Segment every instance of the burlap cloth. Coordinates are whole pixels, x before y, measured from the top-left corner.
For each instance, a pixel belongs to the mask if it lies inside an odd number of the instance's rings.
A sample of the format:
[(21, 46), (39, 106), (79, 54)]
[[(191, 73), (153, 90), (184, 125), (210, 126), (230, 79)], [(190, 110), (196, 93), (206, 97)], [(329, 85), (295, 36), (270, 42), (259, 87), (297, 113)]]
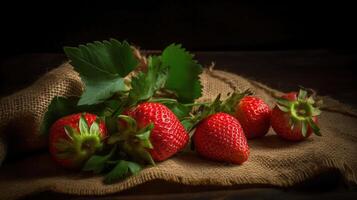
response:
[[(116, 193), (155, 179), (164, 180), (189, 185), (219, 185), (223, 186), (240, 185), (263, 185), (287, 187), (301, 182), (327, 170), (338, 169), (347, 183), (357, 184), (357, 162), (356, 152), (357, 136), (357, 112), (346, 106), (329, 98), (325, 98), (325, 108), (320, 120), (323, 137), (312, 136), (305, 141), (298, 143), (286, 142), (277, 137), (271, 130), (266, 137), (248, 141), (251, 151), (249, 160), (242, 165), (229, 165), (205, 160), (192, 153), (182, 153), (154, 167), (147, 168), (137, 175), (111, 185), (103, 185), (101, 176), (95, 176), (70, 172), (59, 168), (51, 160), (48, 153), (37, 154), (9, 164), (4, 164), (0, 169), (0, 199), (11, 199), (42, 191), (51, 191), (69, 194), (84, 195), (102, 195)], [(38, 136), (38, 129), (44, 113), (49, 103), (54, 96), (67, 96), (80, 95), (83, 89), (81, 81), (70, 65), (66, 63), (48, 73), (28, 88), (0, 100), (0, 124), (1, 132), (0, 147), (0, 160), (5, 156), (5, 140), (10, 142), (13, 150), (29, 152), (46, 147), (46, 138)], [(248, 88), (254, 91), (256, 95), (262, 97), (268, 104), (273, 105), (273, 96), (278, 95), (280, 91), (276, 91), (261, 84), (231, 73), (215, 70), (206, 69), (201, 77), (202, 83), (204, 85), (203, 96), (200, 101), (211, 99), (219, 93), (228, 93), (235, 89), (244, 90)]]

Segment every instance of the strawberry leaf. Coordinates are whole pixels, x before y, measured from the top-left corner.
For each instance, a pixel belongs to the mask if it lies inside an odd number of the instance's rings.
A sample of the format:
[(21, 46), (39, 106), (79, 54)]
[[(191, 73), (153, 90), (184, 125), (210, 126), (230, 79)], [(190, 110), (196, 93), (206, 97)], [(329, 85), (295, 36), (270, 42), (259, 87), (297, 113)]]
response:
[(181, 124), (184, 126), (185, 130), (190, 131), (193, 129), (194, 125), (196, 125), (196, 121), (191, 120), (193, 119), (188, 118), (186, 119), (181, 120)]
[(313, 107), (312, 110), (311, 116), (312, 115), (313, 116), (317, 116), (321, 114), (321, 110), (317, 108)]
[(107, 183), (112, 183), (126, 177), (130, 175), (136, 174), (142, 169), (140, 165), (134, 162), (124, 160), (120, 160), (117, 164), (105, 177), (104, 182)]
[(229, 96), (225, 101), (223, 101), (218, 109), (220, 112), (224, 112), (233, 115), (235, 114), (235, 110), (236, 106), (240, 101), (242, 98), (248, 95), (252, 95), (253, 93), (249, 90), (247, 90), (241, 93), (239, 92), (234, 92), (231, 94)]
[(307, 122), (308, 122), (309, 125), (312, 129), (315, 134), (319, 136), (322, 136), (320, 132), (320, 129), (312, 119), (313, 118), (309, 118)]
[(202, 69), (201, 65), (197, 63), (197, 61), (193, 59), (193, 55), (192, 55), (179, 45), (172, 44), (167, 47), (164, 50), (161, 57), (163, 66), (169, 66), (169, 71), (168, 78), (164, 87), (169, 90), (173, 91), (177, 94), (179, 102), (189, 103), (202, 96), (202, 87), (201, 83), (199, 79), (199, 74), (202, 73)]
[(168, 68), (162, 64), (160, 58), (156, 56), (153, 56), (148, 58), (148, 68), (146, 73), (142, 72), (141, 72), (136, 76), (132, 78), (131, 84), (132, 88), (130, 91), (129, 96), (129, 100), (131, 104), (131, 105), (135, 105), (137, 102), (149, 99), (150, 98), (154, 95), (156, 91), (164, 87), (165, 84), (167, 79), (168, 73)]
[(85, 164), (82, 170), (83, 171), (92, 171), (97, 174), (102, 172), (105, 167), (106, 162), (110, 159), (109, 155), (104, 156), (94, 155), (85, 163)]
[(80, 133), (87, 133), (85, 134), (89, 133), (89, 127), (86, 120), (83, 115), (80, 117), (79, 123), (79, 127)]
[(298, 95), (298, 100), (304, 100), (307, 96), (307, 91), (302, 89), (300, 89)]
[(89, 133), (92, 135), (97, 135), (98, 134), (100, 130), (99, 125), (97, 121), (94, 121), (91, 126), (90, 129)]
[(109, 154), (105, 155), (94, 155), (89, 158), (86, 162), (83, 168), (82, 167), (82, 171), (91, 171), (95, 173), (101, 173), (104, 169), (106, 166), (106, 164), (113, 155), (116, 149), (116, 146), (114, 146), (114, 147)]
[(185, 118), (186, 117), (188, 117), (192, 109), (192, 106), (187, 106), (183, 104), (179, 103), (166, 103), (168, 104), (163, 104), (165, 105), (176, 115), (179, 120), (181, 120)]
[(180, 120), (185, 119), (183, 118), (188, 117), (192, 109), (192, 106), (196, 104), (185, 104), (179, 103), (176, 99), (166, 98), (153, 98), (148, 101), (150, 102), (155, 102), (163, 104), (171, 110), (178, 118)]
[(138, 164), (134, 162), (127, 162), (128, 167), (130, 172), (131, 172), (132, 175), (135, 175), (142, 170), (142, 167)]
[(210, 104), (203, 104), (195, 113), (193, 117), (186, 119), (182, 121), (187, 131), (189, 132), (201, 121), (205, 118), (212, 114), (220, 112), (224, 112), (230, 114), (234, 114), (235, 105), (239, 103), (239, 102), (244, 96), (249, 95), (252, 93), (248, 90), (245, 91), (240, 93), (241, 92), (233, 92), (226, 100), (222, 101), (221, 99), (221, 95), (219, 94), (214, 101)]
[(132, 71), (138, 64), (138, 63), (133, 54), (129, 44), (125, 41), (122, 43), (114, 39), (108, 41), (89, 43), (85, 45), (81, 45), (78, 47), (64, 47), (64, 51), (71, 61), (71, 63), (79, 74), (82, 80), (85, 84), (86, 88), (77, 105), (88, 105), (97, 104), (109, 98), (115, 93), (125, 91), (128, 89), (124, 83), (124, 77)]
[(307, 123), (308, 122), (304, 121), (302, 122), (301, 123), (302, 127), (301, 128), (301, 132), (304, 138), (305, 137), (307, 136)]
[(150, 140), (150, 138), (151, 132), (154, 127), (154, 125), (155, 124), (151, 123), (145, 127), (141, 130), (139, 130), (137, 134), (135, 136), (140, 140), (142, 147), (150, 149), (153, 149), (153, 146)]
[(279, 109), (284, 112), (289, 112), (290, 111), (289, 108), (279, 104), (276, 104)]
[(128, 174), (128, 167), (126, 161), (122, 160), (120, 160), (117, 164), (105, 177), (104, 182), (107, 183), (112, 183), (127, 176)]

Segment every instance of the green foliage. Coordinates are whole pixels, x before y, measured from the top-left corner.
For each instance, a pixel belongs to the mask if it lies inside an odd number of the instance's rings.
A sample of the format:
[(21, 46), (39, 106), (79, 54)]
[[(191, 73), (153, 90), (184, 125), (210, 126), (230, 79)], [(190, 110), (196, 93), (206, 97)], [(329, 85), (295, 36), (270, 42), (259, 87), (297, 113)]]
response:
[(74, 68), (79, 74), (82, 80), (85, 84), (86, 88), (78, 103), (80, 105), (87, 105), (96, 104), (104, 101), (109, 98), (114, 94), (118, 92), (122, 92), (128, 90), (124, 82), (124, 77), (132, 71), (136, 67), (138, 63), (133, 54), (129, 44), (125, 41), (121, 43), (114, 39), (108, 41), (89, 43), (85, 45), (79, 45), (79, 47), (64, 47), (65, 54), (69, 57)]
[(144, 100), (148, 100), (150, 98), (155, 94), (157, 90), (163, 88), (166, 82), (168, 74), (168, 67), (163, 65), (162, 64), (160, 58), (156, 56), (153, 56), (148, 58), (148, 68), (146, 73), (142, 72), (141, 72), (136, 76), (132, 78), (131, 85), (132, 89), (130, 91), (129, 96), (129, 100), (131, 105), (135, 105), (136, 103)]
[(173, 44), (165, 48), (163, 52), (161, 57), (163, 65), (169, 66), (169, 72), (167, 81), (165, 87), (166, 88), (173, 91), (177, 94), (178, 101), (185, 103), (189, 103), (202, 96), (202, 86), (198, 75), (202, 73), (202, 67), (197, 61), (193, 59), (193, 55), (188, 52), (178, 44), (179, 45)]

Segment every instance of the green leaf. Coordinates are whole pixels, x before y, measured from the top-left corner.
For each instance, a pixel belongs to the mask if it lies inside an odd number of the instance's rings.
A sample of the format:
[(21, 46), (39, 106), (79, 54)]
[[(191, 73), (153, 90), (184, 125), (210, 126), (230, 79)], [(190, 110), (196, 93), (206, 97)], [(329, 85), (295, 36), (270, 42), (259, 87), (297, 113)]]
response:
[(286, 107), (282, 105), (276, 104), (279, 109), (284, 112), (290, 112), (289, 108)]
[(111, 145), (119, 142), (125, 141), (126, 139), (122, 133), (113, 133), (107, 140), (107, 144)]
[(292, 120), (288, 123), (290, 123), (290, 130), (293, 131), (295, 127), (297, 122), (296, 123), (293, 119), (289, 119)]
[(79, 121), (79, 127), (80, 133), (89, 133), (89, 128), (86, 120), (82, 114)]
[(291, 101), (288, 100), (283, 98), (276, 98), (277, 103), (286, 107), (290, 107), (292, 105)]
[(129, 170), (133, 176), (134, 175), (135, 175), (139, 173), (142, 169), (142, 167), (138, 164), (134, 162), (127, 161), (127, 163)]
[(301, 124), (302, 128), (301, 126), (301, 130), (303, 137), (306, 137), (307, 135), (307, 122), (306, 121), (302, 121)]
[(126, 161), (122, 160), (120, 160), (116, 166), (105, 176), (104, 181), (106, 183), (112, 183), (127, 176), (128, 176), (128, 166)]
[(95, 135), (99, 134), (99, 125), (97, 121), (94, 121), (91, 126), (90, 129), (90, 133), (91, 135)]
[(312, 105), (316, 104), (315, 103), (315, 101), (313, 97), (311, 95), (309, 98), (308, 96), (307, 103), (308, 103)]
[(313, 116), (317, 116), (321, 114), (321, 110), (317, 108), (312, 108), (312, 112), (311, 115)]
[(133, 161), (144, 164), (145, 163), (155, 165), (155, 163), (147, 149), (148, 148), (144, 148), (141, 144), (134, 144), (126, 142), (124, 142), (121, 146), (122, 151), (128, 154)]
[(239, 103), (242, 98), (248, 95), (252, 95), (253, 93), (249, 90), (247, 90), (243, 92), (233, 92), (226, 100), (222, 102), (219, 109), (221, 113), (222, 112), (229, 113), (229, 114), (234, 115), (235, 113), (235, 108), (238, 103)]
[(73, 136), (76, 134), (77, 134), (75, 129), (70, 126), (66, 125), (65, 124), (64, 129), (66, 134), (70, 139), (71, 140), (73, 141), (74, 140)]
[(249, 95), (252, 93), (248, 90), (247, 90), (243, 92), (233, 92), (226, 100), (222, 101), (221, 99), (221, 95), (220, 93), (210, 105), (203, 103), (196, 112), (195, 112), (193, 117), (184, 119), (183, 118), (182, 122), (187, 131), (189, 132), (201, 121), (207, 117), (211, 115), (219, 112), (223, 112), (231, 114), (235, 114), (235, 107), (244, 96)]
[(163, 65), (161, 62), (160, 58), (156, 56), (153, 56), (148, 58), (148, 68), (146, 73), (142, 72), (140, 72), (134, 77), (132, 79), (131, 83), (132, 89), (130, 90), (129, 97), (131, 104), (134, 105), (138, 102), (141, 101), (146, 100), (150, 98), (154, 95), (156, 91), (164, 87), (165, 84), (168, 76), (168, 67)]
[(153, 147), (152, 142), (151, 144), (150, 138), (151, 130), (148, 130), (144, 132), (136, 135), (136, 137), (140, 139), (142, 146), (142, 147), (152, 149)]
[(321, 132), (320, 134), (320, 129), (317, 125), (313, 120), (314, 119), (310, 118), (308, 120), (309, 127), (310, 126), (315, 134), (319, 136), (322, 136)]
[(107, 161), (109, 160), (109, 155), (103, 156), (94, 155), (90, 157), (90, 158), (85, 164), (82, 170), (83, 171), (93, 171), (95, 173), (101, 173), (103, 170)]
[(136, 67), (138, 63), (133, 54), (129, 44), (126, 42), (121, 43), (114, 39), (108, 41), (89, 43), (85, 45), (81, 45), (78, 47), (64, 47), (64, 51), (71, 61), (71, 63), (79, 74), (82, 80), (85, 84), (86, 88), (78, 103), (80, 105), (88, 105), (100, 103), (109, 98), (116, 92), (125, 91), (128, 89), (124, 83), (124, 77), (132, 71)]
[(45, 134), (47, 133), (54, 122), (61, 117), (76, 113), (85, 112), (90, 112), (96, 114), (100, 113), (106, 106), (103, 104), (98, 105), (94, 106), (79, 106), (77, 105), (79, 98), (77, 97), (67, 97), (69, 98), (61, 97), (54, 97), (51, 102), (46, 113), (45, 114), (40, 128), (40, 132), (41, 134)]
[(103, 156), (99, 155), (94, 155), (89, 158), (82, 169), (82, 171), (92, 171), (95, 173), (101, 173), (105, 167), (106, 166), (106, 162), (109, 161), (109, 160), (115, 151), (116, 149), (116, 145), (111, 151), (109, 154)]
[(84, 82), (86, 86), (86, 88), (80, 99), (78, 103), (78, 105), (91, 105), (101, 103), (115, 94), (115, 92), (128, 90), (125, 84), (124, 83), (124, 79), (121, 77), (115, 76), (117, 77), (106, 77), (102, 76), (98, 73), (99, 77), (97, 79), (93, 78), (81, 77)]
[(307, 96), (307, 91), (306, 91), (302, 89), (300, 89), (298, 95), (298, 100), (304, 100)]
[[(107, 143), (109, 144), (113, 144), (118, 142), (127, 140), (129, 136), (127, 135), (129, 134), (131, 135), (136, 133), (137, 129), (138, 129), (137, 124), (135, 119), (130, 116), (124, 115), (120, 115), (117, 117), (109, 118), (110, 126), (115, 126), (116, 124), (116, 130), (112, 132), (111, 136), (108, 138)], [(124, 125), (123, 123), (118, 123), (118, 120), (125, 123), (125, 126), (121, 126)], [(112, 125), (113, 121), (115, 124)]]
[(193, 126), (195, 125), (193, 119), (192, 121), (189, 117), (188, 119), (185, 119), (181, 120), (181, 124), (184, 126), (185, 130), (189, 131), (192, 130)]
[(142, 140), (148, 140), (150, 136), (150, 130), (148, 130), (144, 132), (136, 135), (136, 137)]
[(176, 93), (180, 102), (189, 103), (202, 96), (202, 86), (198, 75), (202, 73), (202, 68), (200, 64), (198, 64), (196, 60), (194, 60), (192, 55), (179, 45), (172, 44), (167, 47), (164, 50), (161, 57), (163, 66), (169, 66), (169, 71), (168, 78), (164, 87)]
[(104, 120), (109, 134), (110, 133), (117, 133), (118, 131), (118, 121), (117, 117), (107, 116), (105, 118), (104, 116)]
[(119, 114), (118, 119), (120, 119), (126, 122), (127, 123), (127, 127), (133, 130), (136, 130), (137, 128), (137, 124), (135, 119), (129, 116), (125, 115), (120, 115)]
[(167, 104), (167, 105), (165, 104), (177, 117), (179, 120), (183, 119), (188, 116), (189, 116), (190, 113), (192, 109), (192, 106), (186, 106), (182, 104), (178, 103), (174, 103), (176, 104)]
[(179, 103), (176, 99), (166, 98), (153, 98), (148, 101), (150, 102), (157, 102), (163, 104), (171, 110), (178, 118), (180, 120), (184, 119), (184, 118), (189, 116), (189, 114), (191, 111), (193, 106), (197, 104), (198, 103), (189, 104), (185, 104)]
[(120, 160), (116, 166), (105, 176), (104, 182), (107, 183), (112, 183), (119, 180), (124, 178), (130, 175), (134, 175), (136, 174), (142, 169), (140, 165), (134, 162), (124, 160)]
[(150, 153), (144, 148), (140, 148), (136, 149), (134, 153), (136, 158), (140, 158), (140, 160), (142, 160), (149, 164), (154, 165), (155, 165), (155, 162), (152, 157)]

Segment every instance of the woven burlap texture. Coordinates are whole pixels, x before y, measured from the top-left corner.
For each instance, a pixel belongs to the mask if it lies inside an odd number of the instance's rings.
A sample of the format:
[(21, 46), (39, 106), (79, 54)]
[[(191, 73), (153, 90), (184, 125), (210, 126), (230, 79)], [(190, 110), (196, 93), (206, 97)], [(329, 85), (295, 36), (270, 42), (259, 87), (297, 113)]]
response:
[[(6, 164), (0, 168), (0, 199), (11, 199), (42, 191), (51, 191), (69, 194), (84, 195), (102, 195), (116, 193), (156, 179), (164, 180), (189, 185), (218, 185), (222, 186), (241, 185), (265, 185), (286, 187), (296, 184), (328, 170), (335, 169), (339, 170), (347, 182), (357, 184), (357, 161), (356, 152), (357, 136), (357, 118), (352, 114), (330, 111), (324, 111), (319, 121), (321, 126), (323, 137), (313, 136), (302, 142), (296, 143), (284, 141), (274, 134), (272, 130), (263, 138), (248, 141), (251, 153), (248, 161), (241, 165), (229, 165), (205, 160), (193, 153), (181, 153), (166, 161), (159, 163), (155, 166), (146, 168), (137, 175), (111, 185), (102, 184), (102, 177), (65, 171), (54, 164), (47, 153), (30, 157), (12, 164)], [(17, 136), (25, 137), (28, 143), (22, 148), (30, 150), (43, 147), (44, 143), (32, 138), (37, 137), (38, 127), (48, 104), (55, 95), (65, 96), (80, 95), (83, 86), (78, 76), (69, 64), (65, 64), (47, 74), (31, 86), (11, 96), (5, 98), (0, 101), (1, 119), (0, 127), (4, 127), (13, 121), (25, 117), (32, 120), (16, 125), (27, 127), (29, 122), (33, 128), (16, 133)], [(243, 90), (250, 88), (257, 96), (261, 97), (272, 107), (274, 103), (273, 95), (280, 93), (259, 83), (234, 74), (222, 71), (205, 69), (201, 77), (203, 87), (203, 97), (198, 101), (205, 101), (213, 98), (220, 93), (226, 94), (234, 89)], [(344, 105), (332, 101), (334, 105), (346, 109)], [(6, 134), (15, 134), (7, 131)]]
[[(64, 65), (49, 72), (38, 80), (31, 86), (16, 93), (0, 100), (0, 134), (6, 134), (6, 137), (13, 142), (13, 148), (20, 152), (36, 150), (46, 146), (46, 138), (39, 135), (39, 126), (46, 110), (53, 97), (58, 96), (77, 96), (81, 94), (83, 89), (83, 86), (78, 74), (73, 71), (69, 65)], [(17, 139), (21, 137), (21, 141)], [(0, 151), (0, 158), (2, 157)]]

